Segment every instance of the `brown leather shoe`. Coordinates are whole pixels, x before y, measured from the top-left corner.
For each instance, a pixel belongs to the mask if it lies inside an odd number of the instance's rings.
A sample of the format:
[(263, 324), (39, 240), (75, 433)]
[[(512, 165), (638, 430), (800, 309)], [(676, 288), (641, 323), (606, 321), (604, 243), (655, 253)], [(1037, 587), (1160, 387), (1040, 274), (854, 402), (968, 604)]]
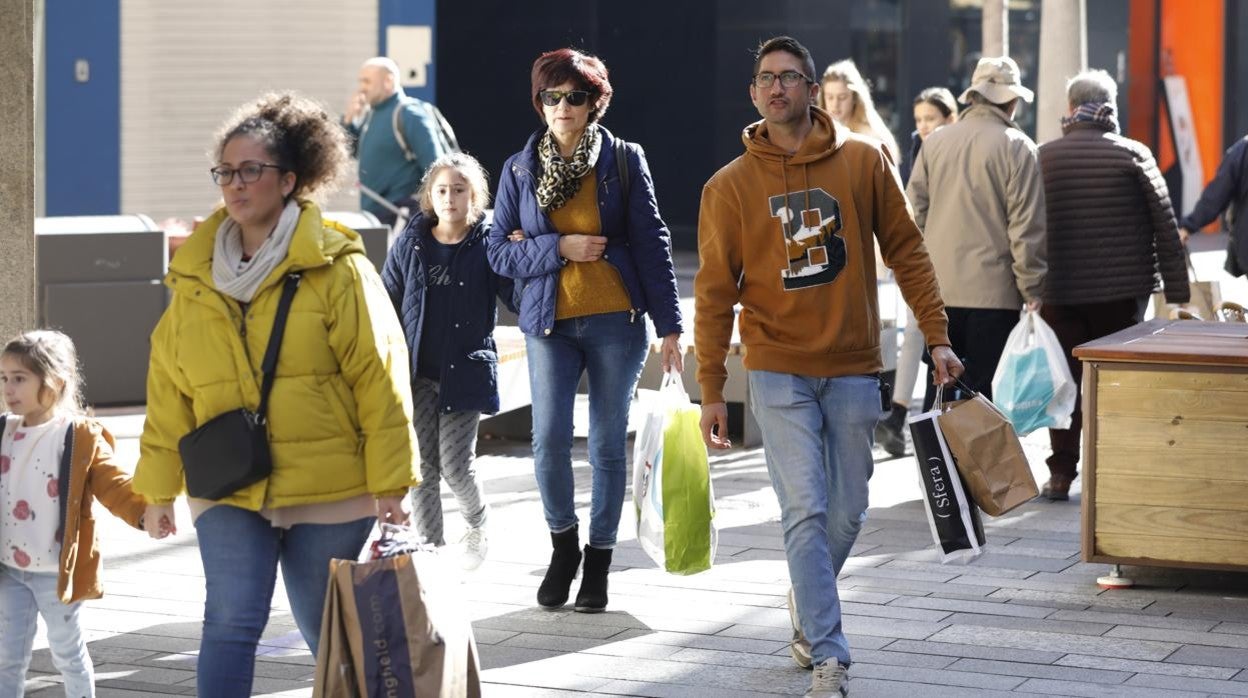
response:
[(1056, 475), (1052, 475), (1047, 483), (1042, 487), (1041, 496), (1052, 501), (1069, 501), (1069, 491), (1073, 478)]

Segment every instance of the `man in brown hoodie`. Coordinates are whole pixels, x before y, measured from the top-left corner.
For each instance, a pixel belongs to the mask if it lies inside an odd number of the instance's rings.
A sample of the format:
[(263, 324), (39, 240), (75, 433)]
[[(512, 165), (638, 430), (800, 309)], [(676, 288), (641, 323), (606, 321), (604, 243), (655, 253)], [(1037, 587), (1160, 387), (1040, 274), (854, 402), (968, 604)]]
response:
[(810, 51), (789, 37), (776, 37), (759, 46), (749, 93), (763, 119), (743, 131), (746, 152), (716, 173), (704, 186), (699, 223), (700, 267), (695, 280), (695, 342), (703, 400), (702, 431), (709, 448), (727, 448), (727, 412), (722, 391), (727, 375), (725, 364), (737, 303), (753, 412), (761, 428), (768, 469), (781, 507), (787, 560), (793, 585), (789, 599), (794, 622), (793, 655), (799, 666), (815, 668), (810, 696), (847, 695), (845, 670), (850, 663), (835, 581), (866, 516), (874, 428), (881, 410), (879, 324), (873, 236), (925, 335), (941, 383), (961, 373), (963, 367), (948, 346), (947, 323), (936, 278), (892, 164), (879, 142), (850, 132), (813, 104), (818, 90)]

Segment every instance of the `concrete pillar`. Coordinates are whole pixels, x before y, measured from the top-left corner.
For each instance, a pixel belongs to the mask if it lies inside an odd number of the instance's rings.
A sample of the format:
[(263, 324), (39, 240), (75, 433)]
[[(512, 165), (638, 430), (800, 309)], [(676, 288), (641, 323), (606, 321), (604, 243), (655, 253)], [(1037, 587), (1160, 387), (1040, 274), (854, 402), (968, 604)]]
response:
[(4, 39), (0, 43), (0, 108), (0, 200), (3, 223), (0, 227), (0, 344), (17, 333), (35, 325), (34, 169), (34, 8), (31, 0), (0, 0), (0, 17), (4, 18)]
[(1037, 123), (1037, 142), (1041, 143), (1061, 137), (1060, 119), (1068, 110), (1065, 88), (1066, 81), (1087, 67), (1086, 13), (1085, 0), (1042, 0), (1036, 113)]
[(1008, 30), (1008, 0), (984, 0), (982, 14), (982, 55), (994, 57), (1009, 55)]

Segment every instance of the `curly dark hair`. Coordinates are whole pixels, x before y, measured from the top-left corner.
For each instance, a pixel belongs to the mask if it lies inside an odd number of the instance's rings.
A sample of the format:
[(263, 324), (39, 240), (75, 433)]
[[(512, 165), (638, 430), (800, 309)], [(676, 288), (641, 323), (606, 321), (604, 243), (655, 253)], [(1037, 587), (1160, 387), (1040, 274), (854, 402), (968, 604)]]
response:
[(345, 132), (337, 121), (320, 103), (292, 92), (264, 94), (253, 102), (243, 105), (229, 118), (217, 133), (213, 158), (219, 160), (227, 143), (237, 136), (247, 136), (256, 140), (266, 148), (275, 163), (296, 176), (296, 184), (290, 196), (297, 198), (320, 198), (337, 188), (346, 174), (350, 158)]

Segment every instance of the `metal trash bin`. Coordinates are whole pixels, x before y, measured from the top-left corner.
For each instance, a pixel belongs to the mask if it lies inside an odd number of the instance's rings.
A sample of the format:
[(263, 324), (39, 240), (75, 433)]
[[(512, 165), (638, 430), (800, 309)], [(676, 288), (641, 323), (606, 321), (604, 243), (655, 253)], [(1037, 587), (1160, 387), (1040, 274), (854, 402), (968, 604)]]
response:
[(150, 354), (150, 336), (167, 304), (167, 292), (162, 282), (168, 267), (167, 235), (146, 215), (37, 218), (35, 222), (38, 291), (37, 320), (41, 326), (66, 332), (76, 344), (85, 379), (85, 400), (92, 405), (139, 404), (145, 403), (147, 370)]
[(366, 255), (374, 264), (379, 274), (384, 265), (390, 244), (390, 227), (380, 222), (372, 212), (350, 211), (337, 211), (322, 213), (322, 219), (337, 222), (355, 231), (360, 234), (366, 249)]

